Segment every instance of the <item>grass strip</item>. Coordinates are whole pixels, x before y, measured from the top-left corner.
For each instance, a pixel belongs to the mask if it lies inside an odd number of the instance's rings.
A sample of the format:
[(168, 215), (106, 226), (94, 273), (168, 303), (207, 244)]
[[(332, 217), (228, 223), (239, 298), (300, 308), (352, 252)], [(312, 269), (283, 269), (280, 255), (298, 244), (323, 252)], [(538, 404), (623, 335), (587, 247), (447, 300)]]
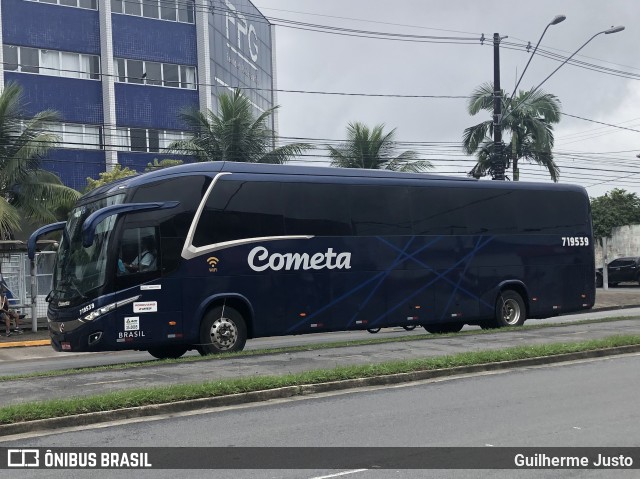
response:
[(189, 356), (176, 359), (157, 360), (153, 359), (141, 361), (108, 365), (83, 367), (58, 370), (42, 371), (29, 373), (0, 376), (0, 382), (39, 377), (52, 377), (93, 372), (120, 370), (143, 367), (152, 367), (175, 363), (205, 361), (214, 361), (240, 357), (246, 357), (287, 353), (377, 344), (426, 340), (431, 340), (444, 337), (504, 333), (516, 331), (525, 331), (557, 327), (629, 320), (635, 318), (623, 316), (546, 324), (531, 324), (518, 327), (507, 327), (496, 329), (463, 331), (456, 333), (434, 334), (429, 333), (421, 334), (408, 334), (397, 337), (388, 337), (331, 342), (244, 351), (206, 356)]
[(283, 387), (369, 377), (458, 367), (557, 355), (631, 345), (640, 344), (640, 335), (620, 335), (601, 339), (570, 343), (557, 343), (542, 345), (517, 346), (500, 350), (490, 351), (469, 352), (432, 358), (385, 362), (377, 364), (341, 367), (287, 375), (229, 379), (191, 384), (182, 384), (165, 387), (144, 388), (69, 399), (60, 399), (6, 406), (0, 409), (0, 424), (6, 424), (95, 412), (205, 398), (272, 389)]

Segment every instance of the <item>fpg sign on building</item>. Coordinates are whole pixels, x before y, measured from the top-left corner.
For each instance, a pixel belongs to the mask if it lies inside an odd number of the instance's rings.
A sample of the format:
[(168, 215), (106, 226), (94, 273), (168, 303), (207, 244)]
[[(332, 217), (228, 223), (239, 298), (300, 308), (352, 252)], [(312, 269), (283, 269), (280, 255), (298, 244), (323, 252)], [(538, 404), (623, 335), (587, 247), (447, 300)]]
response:
[[(259, 115), (276, 105), (273, 54), (274, 30), (272, 25), (249, 0), (224, 0), (212, 6), (209, 21), (213, 27), (212, 36), (210, 40), (212, 83), (212, 98), (213, 110), (217, 110), (217, 95), (223, 91), (239, 87), (249, 99)], [(274, 129), (275, 124), (269, 126)]]
[(254, 64), (258, 61), (258, 40), (255, 25), (247, 20), (247, 16), (238, 11), (234, 5), (228, 0), (224, 0), (228, 10), (225, 15), (226, 33), (227, 40), (230, 42), (229, 47), (233, 49), (240, 55), (246, 51)]

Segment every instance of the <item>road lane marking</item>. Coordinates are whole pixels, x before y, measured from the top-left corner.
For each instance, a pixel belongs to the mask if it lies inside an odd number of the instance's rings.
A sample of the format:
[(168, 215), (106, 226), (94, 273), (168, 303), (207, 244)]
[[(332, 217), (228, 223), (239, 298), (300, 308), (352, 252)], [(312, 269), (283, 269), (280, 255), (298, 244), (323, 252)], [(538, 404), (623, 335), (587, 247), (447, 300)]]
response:
[(115, 380), (109, 381), (105, 381), (89, 383), (85, 383), (85, 385), (89, 386), (90, 385), (96, 385), (109, 384), (127, 382), (133, 381), (137, 381), (143, 379), (147, 379), (145, 378), (132, 378), (130, 379)]
[(358, 470), (354, 470), (344, 471), (339, 473), (331, 474), (332, 475), (316, 476), (309, 479), (325, 479), (337, 477), (366, 471), (369, 469), (356, 469)]

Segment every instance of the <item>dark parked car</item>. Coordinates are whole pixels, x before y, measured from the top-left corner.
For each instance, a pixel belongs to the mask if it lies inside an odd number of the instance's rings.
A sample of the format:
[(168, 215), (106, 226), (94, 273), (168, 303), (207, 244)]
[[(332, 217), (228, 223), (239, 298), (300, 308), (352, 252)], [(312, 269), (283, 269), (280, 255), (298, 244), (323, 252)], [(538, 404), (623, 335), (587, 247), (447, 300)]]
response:
[[(608, 286), (615, 286), (619, 283), (624, 282), (638, 282), (640, 285), (640, 257), (626, 257), (616, 259), (608, 264)], [(603, 269), (599, 267), (596, 271), (596, 287), (603, 287)]]

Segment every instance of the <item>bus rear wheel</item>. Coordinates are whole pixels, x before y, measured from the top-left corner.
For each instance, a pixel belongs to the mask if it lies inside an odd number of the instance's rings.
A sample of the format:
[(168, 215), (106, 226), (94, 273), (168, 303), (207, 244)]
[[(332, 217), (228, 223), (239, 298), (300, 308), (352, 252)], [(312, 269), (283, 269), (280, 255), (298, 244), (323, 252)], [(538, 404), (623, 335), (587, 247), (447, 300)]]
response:
[(173, 346), (168, 346), (148, 349), (148, 353), (154, 357), (158, 359), (176, 359), (180, 357), (185, 354), (188, 349), (186, 346), (180, 346), (177, 345)]
[(510, 290), (506, 290), (499, 295), (496, 302), (495, 311), (495, 325), (498, 327), (515, 326), (519, 326), (523, 325), (526, 319), (526, 311), (524, 302), (521, 296), (516, 291)]
[(208, 312), (201, 324), (200, 333), (200, 343), (197, 348), (198, 351), (202, 356), (226, 352), (241, 351), (244, 347), (247, 337), (247, 330), (245, 322), (241, 314), (236, 310), (229, 306), (218, 306)]

